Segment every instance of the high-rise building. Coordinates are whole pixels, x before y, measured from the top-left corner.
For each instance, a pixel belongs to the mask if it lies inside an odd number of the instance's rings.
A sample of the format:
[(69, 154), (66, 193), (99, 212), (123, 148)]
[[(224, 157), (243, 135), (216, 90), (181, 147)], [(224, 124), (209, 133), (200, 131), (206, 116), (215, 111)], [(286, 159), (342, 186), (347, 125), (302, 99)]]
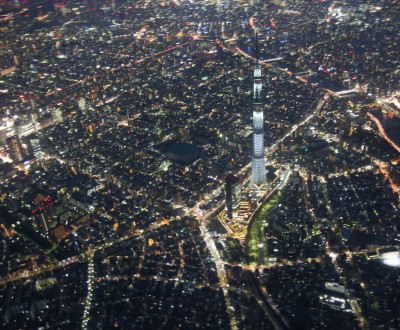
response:
[(58, 107), (53, 107), (51, 110), (51, 114), (53, 118), (54, 122), (62, 122), (63, 120), (63, 111)]
[(266, 181), (265, 163), (264, 154), (264, 123), (263, 112), (262, 93), (262, 73), (261, 64), (259, 63), (258, 36), (256, 33), (256, 62), (254, 68), (253, 93), (253, 102), (252, 106), (253, 110), (253, 151), (252, 172), (250, 185), (253, 187), (261, 187)]
[(35, 134), (28, 136), (31, 149), (31, 152), (36, 159), (39, 160), (43, 160), (45, 155), (42, 149), (42, 146), (39, 137)]
[(24, 161), (25, 157), (26, 157), (26, 153), (18, 136), (14, 135), (14, 136), (9, 137), (6, 139), (6, 143), (10, 157), (13, 161), (13, 162), (18, 163)]
[(42, 212), (40, 213), (39, 213), (35, 220), (36, 220), (36, 223), (38, 230), (44, 234), (47, 234), (50, 228), (48, 218), (46, 214), (47, 213)]
[(237, 206), (239, 203), (241, 198), (242, 180), (238, 177), (232, 174), (229, 174), (225, 179), (225, 189), (226, 199), (227, 215), (229, 219), (232, 219), (233, 208)]

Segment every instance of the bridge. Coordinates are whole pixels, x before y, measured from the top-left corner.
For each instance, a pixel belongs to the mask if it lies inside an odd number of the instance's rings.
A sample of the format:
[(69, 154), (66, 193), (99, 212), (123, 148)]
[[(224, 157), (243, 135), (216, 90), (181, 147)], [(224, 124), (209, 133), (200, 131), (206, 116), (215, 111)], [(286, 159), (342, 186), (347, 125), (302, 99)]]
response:
[(285, 59), (282, 57), (277, 57), (275, 58), (263, 60), (259, 61), (262, 63), (270, 63), (274, 62)]

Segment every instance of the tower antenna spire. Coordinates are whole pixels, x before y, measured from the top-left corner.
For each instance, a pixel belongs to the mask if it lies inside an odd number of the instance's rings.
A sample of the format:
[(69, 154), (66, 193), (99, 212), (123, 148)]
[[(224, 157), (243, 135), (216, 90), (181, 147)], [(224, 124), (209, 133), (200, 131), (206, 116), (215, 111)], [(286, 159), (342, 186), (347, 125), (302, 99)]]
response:
[(259, 43), (258, 32), (258, 28), (256, 27), (254, 28), (255, 32), (255, 53), (256, 63), (258, 66), (259, 60)]

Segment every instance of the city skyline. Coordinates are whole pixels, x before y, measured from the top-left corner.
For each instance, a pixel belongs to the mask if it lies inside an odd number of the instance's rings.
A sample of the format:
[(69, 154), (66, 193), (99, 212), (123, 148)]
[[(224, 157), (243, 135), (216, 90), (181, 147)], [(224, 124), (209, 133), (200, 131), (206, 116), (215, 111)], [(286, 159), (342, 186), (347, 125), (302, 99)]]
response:
[(338, 1), (144, 1), (125, 0), (9, 1), (0, 1), (0, 237), (0, 328), (11, 329), (112, 329), (371, 329), (400, 327), (397, 282), (400, 275), (399, 215), (400, 151), (399, 37), (397, 25), (400, 5), (396, 0)]

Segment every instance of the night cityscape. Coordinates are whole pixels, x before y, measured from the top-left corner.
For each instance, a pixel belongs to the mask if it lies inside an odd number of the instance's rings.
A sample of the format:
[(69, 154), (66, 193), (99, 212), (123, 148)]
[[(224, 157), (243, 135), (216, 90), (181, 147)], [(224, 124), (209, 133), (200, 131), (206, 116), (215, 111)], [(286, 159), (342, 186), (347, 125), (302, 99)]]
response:
[(400, 329), (400, 1), (389, 0), (0, 0), (0, 329), (336, 329)]

